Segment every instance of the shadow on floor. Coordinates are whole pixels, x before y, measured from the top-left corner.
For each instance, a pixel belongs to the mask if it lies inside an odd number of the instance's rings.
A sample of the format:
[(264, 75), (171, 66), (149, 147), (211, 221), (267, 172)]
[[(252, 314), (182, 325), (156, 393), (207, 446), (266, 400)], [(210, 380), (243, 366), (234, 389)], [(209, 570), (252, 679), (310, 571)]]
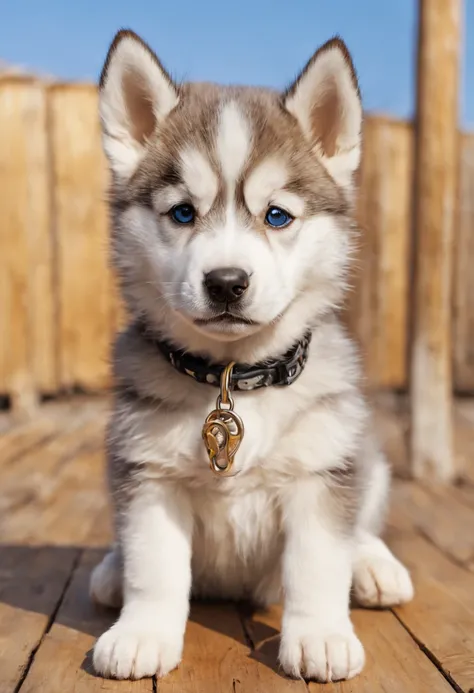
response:
[[(47, 629), (54, 623), (75, 631), (85, 633), (97, 638), (116, 621), (118, 611), (104, 608), (92, 603), (88, 593), (90, 573), (107, 549), (87, 549), (71, 546), (34, 546), (0, 545), (0, 609), (2, 603), (21, 610), (46, 615), (49, 619)], [(252, 620), (255, 611), (250, 604), (232, 604), (224, 602), (202, 601), (193, 602), (189, 619), (190, 623), (222, 635), (251, 649), (250, 657), (281, 674), (277, 658), (280, 631), (259, 621)], [(94, 675), (90, 651), (86, 653), (81, 668), (89, 674)]]

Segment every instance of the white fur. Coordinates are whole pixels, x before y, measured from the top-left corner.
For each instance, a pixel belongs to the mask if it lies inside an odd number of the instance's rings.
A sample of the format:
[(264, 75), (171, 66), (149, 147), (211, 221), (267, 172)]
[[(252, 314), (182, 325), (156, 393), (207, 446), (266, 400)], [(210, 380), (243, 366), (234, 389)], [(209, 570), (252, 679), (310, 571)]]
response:
[(288, 212), (294, 217), (302, 217), (305, 211), (305, 204), (301, 197), (294, 193), (284, 190), (278, 190), (272, 195), (269, 205), (275, 205), (282, 208)]
[(118, 44), (111, 58), (104, 83), (99, 94), (99, 109), (103, 131), (103, 146), (111, 167), (119, 178), (128, 179), (136, 169), (145, 151), (144, 146), (133, 137), (133, 125), (130, 121), (123, 90), (123, 77), (128, 72), (141, 80), (146, 89), (157, 122), (161, 121), (178, 103), (178, 95), (148, 50), (138, 41), (126, 35)]
[(285, 596), (285, 604), (280, 651), (280, 660), (284, 669), (296, 676), (303, 675), (322, 681), (328, 681), (350, 678), (360, 672), (364, 663), (364, 654), (362, 646), (354, 634), (349, 615), (349, 595), (352, 571), (352, 543), (348, 537), (341, 536), (324, 514), (325, 498), (328, 492), (321, 478), (302, 480), (292, 485), (283, 495), (283, 515), (286, 541), (283, 557), (283, 580)]
[(251, 132), (249, 124), (245, 116), (234, 101), (225, 104), (220, 115), (217, 137), (217, 155), (222, 169), (223, 175), (230, 188), (229, 192), (233, 193), (233, 187), (250, 153), (251, 139)]
[(123, 522), (121, 533), (123, 552), (123, 593), (124, 607), (116, 624), (99, 639), (94, 649), (94, 667), (103, 674), (119, 678), (140, 678), (158, 673), (164, 675), (178, 664), (181, 656), (182, 646), (188, 611), (191, 582), (190, 561), (191, 553), (192, 519), (190, 507), (185, 495), (169, 486), (154, 489), (148, 496), (143, 496), (131, 506)]
[(208, 213), (215, 199), (218, 189), (218, 180), (216, 175), (212, 169), (210, 162), (199, 150), (190, 147), (182, 151), (180, 156), (181, 160), (183, 178), (187, 189), (195, 201), (200, 212), (203, 216)]
[(332, 156), (328, 156), (319, 147), (318, 152), (324, 165), (337, 183), (347, 189), (351, 187), (353, 174), (360, 164), (361, 148), (362, 106), (347, 63), (344, 54), (335, 46), (320, 53), (301, 79), (295, 90), (286, 101), (286, 107), (297, 119), (306, 135), (311, 140), (324, 137), (324, 133), (315, 133), (312, 128), (311, 121), (312, 110), (316, 105), (324, 107), (325, 100), (336, 90), (341, 105), (336, 142), (336, 153)]
[(353, 567), (354, 593), (359, 605), (373, 607), (385, 607), (410, 601), (413, 597), (413, 587), (410, 576), (407, 570), (393, 555), (381, 539), (370, 534), (362, 532), (359, 537), (355, 554)]
[[(261, 214), (271, 200), (275, 205), (278, 195), (278, 191), (282, 190), (287, 182), (288, 176), (285, 164), (274, 157), (265, 159), (252, 170), (245, 183), (244, 190), (244, 194), (248, 208), (254, 216)], [(275, 200), (271, 199), (275, 195)]]

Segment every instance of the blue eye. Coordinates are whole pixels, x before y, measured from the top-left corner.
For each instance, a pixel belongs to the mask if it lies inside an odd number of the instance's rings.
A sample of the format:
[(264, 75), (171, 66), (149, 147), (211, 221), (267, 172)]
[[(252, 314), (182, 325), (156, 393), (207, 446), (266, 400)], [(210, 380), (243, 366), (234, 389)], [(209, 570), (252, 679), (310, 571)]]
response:
[(180, 204), (172, 208), (171, 212), (172, 219), (176, 222), (180, 224), (188, 224), (193, 222), (195, 218), (195, 210), (193, 206), (189, 204)]
[(282, 228), (288, 225), (293, 221), (293, 217), (289, 213), (282, 209), (278, 207), (273, 206), (268, 209), (265, 219), (265, 222), (272, 227), (277, 228)]

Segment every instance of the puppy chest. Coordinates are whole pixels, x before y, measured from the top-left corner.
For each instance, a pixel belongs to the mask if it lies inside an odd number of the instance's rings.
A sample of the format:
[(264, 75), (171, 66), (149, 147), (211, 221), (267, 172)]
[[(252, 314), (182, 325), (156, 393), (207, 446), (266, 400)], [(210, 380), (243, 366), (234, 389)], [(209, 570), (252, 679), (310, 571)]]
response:
[(280, 523), (280, 514), (274, 498), (262, 488), (238, 495), (216, 495), (206, 492), (200, 492), (193, 497), (195, 524), (193, 539), (193, 573), (195, 579), (224, 585), (235, 581), (242, 585), (258, 578), (278, 557), (281, 540)]

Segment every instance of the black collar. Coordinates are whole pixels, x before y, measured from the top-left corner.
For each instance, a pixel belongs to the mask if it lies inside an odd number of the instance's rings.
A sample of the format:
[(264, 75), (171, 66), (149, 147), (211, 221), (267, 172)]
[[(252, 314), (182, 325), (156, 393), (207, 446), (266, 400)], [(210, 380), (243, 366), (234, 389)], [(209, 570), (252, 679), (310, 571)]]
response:
[[(237, 363), (233, 369), (231, 379), (232, 390), (246, 391), (258, 389), (272, 385), (277, 386), (284, 386), (291, 385), (299, 376), (307, 363), (312, 332), (309, 331), (279, 359), (269, 360), (252, 365)], [(205, 358), (189, 353), (182, 349), (177, 348), (165, 340), (153, 336), (145, 325), (140, 325), (140, 332), (147, 341), (155, 346), (175, 369), (201, 383), (205, 383), (219, 387), (221, 374), (225, 366), (221, 364), (214, 364)]]

